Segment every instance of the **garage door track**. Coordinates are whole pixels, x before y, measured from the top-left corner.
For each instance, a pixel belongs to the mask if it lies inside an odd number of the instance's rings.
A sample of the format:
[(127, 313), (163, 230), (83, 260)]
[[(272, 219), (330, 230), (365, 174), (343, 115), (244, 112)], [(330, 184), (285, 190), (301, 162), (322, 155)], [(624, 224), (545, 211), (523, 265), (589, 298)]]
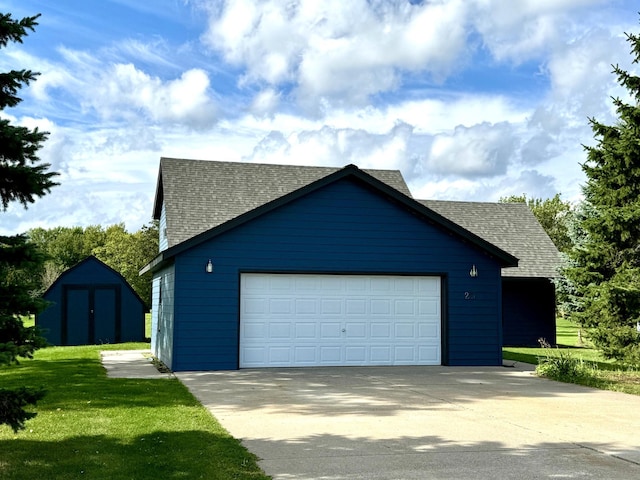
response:
[(260, 458), (260, 466), (275, 479), (496, 479), (507, 478), (530, 479), (553, 478), (640, 479), (640, 397), (560, 383), (534, 377), (529, 366), (510, 367), (353, 367), (281, 369), (259, 369), (219, 372), (183, 372), (176, 375), (231, 433)]

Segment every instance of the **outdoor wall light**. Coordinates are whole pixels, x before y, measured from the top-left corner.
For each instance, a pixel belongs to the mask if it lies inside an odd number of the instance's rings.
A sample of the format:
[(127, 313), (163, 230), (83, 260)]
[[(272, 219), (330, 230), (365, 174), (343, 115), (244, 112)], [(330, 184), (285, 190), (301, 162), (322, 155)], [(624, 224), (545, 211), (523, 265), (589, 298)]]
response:
[(469, 273), (470, 277), (475, 278), (478, 276), (478, 271), (475, 264), (473, 264), (471, 268)]
[(208, 273), (212, 273), (213, 271), (213, 265), (211, 259), (209, 259), (206, 265), (206, 272)]

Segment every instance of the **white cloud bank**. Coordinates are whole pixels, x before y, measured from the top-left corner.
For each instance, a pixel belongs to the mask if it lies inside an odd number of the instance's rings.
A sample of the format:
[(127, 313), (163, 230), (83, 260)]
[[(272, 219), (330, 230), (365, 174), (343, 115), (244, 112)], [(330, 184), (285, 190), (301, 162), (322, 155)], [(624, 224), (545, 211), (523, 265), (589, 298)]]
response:
[[(634, 5), (629, 2), (624, 20), (602, 0), (524, 0), (507, 4), (499, 0), (404, 1), (396, 0), (311, 1), (241, 0), (215, 1), (191, 1), (206, 18), (188, 44), (172, 44), (167, 38), (116, 38), (96, 52), (56, 45), (55, 55), (41, 56), (22, 46), (9, 48), (0, 68), (26, 65), (43, 73), (29, 89), (24, 109), (33, 112), (14, 116), (19, 123), (39, 122), (52, 133), (40, 156), (61, 173), (61, 186), (27, 211), (11, 208), (0, 231), (21, 231), (37, 225), (90, 224), (124, 221), (133, 229), (149, 221), (159, 156), (262, 162), (341, 166), (352, 163), (364, 168), (400, 168), (416, 197), (495, 201), (501, 196), (524, 193), (545, 198), (561, 191), (569, 200), (578, 198), (582, 176), (578, 162), (585, 161), (581, 145), (593, 139), (586, 118), (593, 116), (606, 122), (615, 121), (609, 96), (622, 94), (610, 72), (611, 62), (632, 69), (623, 31), (638, 31)], [(494, 76), (473, 79), (470, 72), (487, 72)], [(503, 72), (514, 84), (499, 83)]]

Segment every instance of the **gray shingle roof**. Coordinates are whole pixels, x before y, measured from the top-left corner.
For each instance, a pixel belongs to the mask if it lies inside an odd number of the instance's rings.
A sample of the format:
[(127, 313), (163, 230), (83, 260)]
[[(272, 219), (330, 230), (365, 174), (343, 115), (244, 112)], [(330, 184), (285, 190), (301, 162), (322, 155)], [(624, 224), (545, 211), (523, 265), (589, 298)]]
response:
[[(159, 219), (162, 203), (165, 204), (168, 246), (172, 247), (203, 232), (220, 225), (232, 219), (338, 171), (341, 168), (211, 161), (165, 158), (161, 158), (158, 186), (154, 208), (154, 218)], [(365, 172), (406, 195), (412, 196), (400, 172), (396, 170), (364, 170)]]
[[(154, 208), (154, 218), (160, 218), (161, 206), (165, 204), (168, 248), (173, 247), (200, 234), (341, 170), (333, 167), (318, 167), (162, 158)], [(519, 259), (519, 267), (503, 268), (503, 276), (516, 277), (552, 278), (557, 276), (559, 257), (558, 251), (526, 204), (513, 204), (419, 200), (426, 207), (472, 233)], [(411, 194), (400, 172), (396, 170), (364, 170), (365, 172), (407, 196)]]
[(558, 276), (559, 254), (555, 246), (533, 214), (527, 205), (522, 203), (493, 203), (423, 200), (417, 200), (422, 204), (505, 251), (511, 254), (519, 259), (519, 266), (501, 270), (504, 277), (553, 278)]

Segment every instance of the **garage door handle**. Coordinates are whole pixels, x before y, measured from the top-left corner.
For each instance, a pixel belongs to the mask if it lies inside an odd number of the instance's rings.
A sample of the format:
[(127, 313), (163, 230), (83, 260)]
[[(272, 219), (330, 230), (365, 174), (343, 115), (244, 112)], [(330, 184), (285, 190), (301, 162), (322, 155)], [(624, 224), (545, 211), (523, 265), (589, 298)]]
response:
[(346, 330), (344, 327), (342, 330), (343, 333), (347, 331)]

